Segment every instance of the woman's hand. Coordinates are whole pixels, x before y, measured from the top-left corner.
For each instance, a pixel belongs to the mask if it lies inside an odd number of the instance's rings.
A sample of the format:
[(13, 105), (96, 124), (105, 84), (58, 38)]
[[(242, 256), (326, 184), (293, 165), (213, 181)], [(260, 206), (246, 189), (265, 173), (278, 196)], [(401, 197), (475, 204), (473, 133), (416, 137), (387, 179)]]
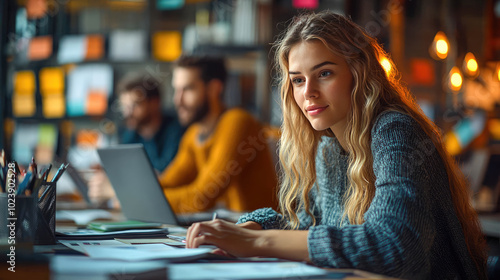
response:
[(258, 230), (262, 230), (262, 226), (261, 225), (257, 223), (252, 221), (250, 221), (240, 224), (237, 225), (239, 226), (247, 229)]
[(214, 253), (228, 256), (243, 257), (252, 257), (256, 256), (265, 257), (272, 257), (297, 261), (310, 261), (307, 243), (308, 231), (304, 230), (260, 230), (261, 226), (253, 222), (249, 222), (239, 225), (217, 219), (212, 221), (197, 223), (193, 224), (188, 230), (186, 238), (186, 248), (196, 248), (203, 244), (214, 245), (219, 248)]
[(245, 257), (258, 256), (262, 255), (261, 248), (266, 248), (263, 246), (265, 243), (265, 231), (255, 230), (261, 228), (257, 223), (252, 222), (248, 222), (241, 225), (237, 225), (217, 218), (216, 220), (198, 223), (193, 224), (188, 230), (186, 237), (186, 248), (196, 248), (204, 244), (214, 245), (221, 249), (214, 252), (223, 255), (230, 255), (238, 257)]

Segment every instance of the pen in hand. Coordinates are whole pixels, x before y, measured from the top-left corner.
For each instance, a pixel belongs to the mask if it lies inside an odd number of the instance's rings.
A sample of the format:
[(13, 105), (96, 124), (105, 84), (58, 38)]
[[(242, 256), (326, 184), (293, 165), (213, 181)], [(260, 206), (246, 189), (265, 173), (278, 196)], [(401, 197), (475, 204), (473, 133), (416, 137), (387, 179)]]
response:
[[(167, 238), (177, 241), (181, 242), (186, 243), (186, 237), (184, 236), (168, 235), (167, 234)], [(212, 221), (217, 219), (217, 214), (218, 213), (214, 212), (212, 217)]]
[(167, 238), (177, 241), (184, 243), (186, 242), (186, 237), (184, 236), (168, 235), (167, 234)]

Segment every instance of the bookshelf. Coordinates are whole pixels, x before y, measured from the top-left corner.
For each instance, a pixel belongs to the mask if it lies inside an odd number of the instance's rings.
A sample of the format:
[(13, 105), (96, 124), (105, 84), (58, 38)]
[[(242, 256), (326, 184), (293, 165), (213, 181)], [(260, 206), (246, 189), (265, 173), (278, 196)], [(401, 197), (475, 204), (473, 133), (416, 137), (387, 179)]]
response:
[[(65, 160), (78, 137), (78, 129), (102, 131), (109, 144), (116, 140), (116, 129), (121, 119), (115, 107), (114, 86), (128, 72), (145, 70), (159, 76), (163, 93), (163, 107), (165, 111), (173, 110), (172, 97), (173, 91), (170, 82), (173, 59), (163, 57), (155, 51), (155, 35), (176, 30), (182, 37), (182, 52), (200, 55), (207, 54), (225, 57), (229, 72), (227, 88), (225, 96), (228, 107), (244, 107), (263, 122), (270, 122), (270, 78), (269, 43), (272, 39), (272, 1), (265, 0), (253, 1), (229, 0), (201, 1), (186, 1), (182, 8), (175, 10), (162, 10), (157, 7), (161, 1), (85, 1), (81, 0), (65, 1), (47, 1), (48, 7), (38, 19), (26, 18), (24, 30), (19, 31), (19, 17), (29, 1), (13, 0), (1, 2), (2, 23), (9, 28), (3, 28), (0, 49), (5, 56), (0, 67), (0, 80), (2, 87), (0, 94), (0, 121), (8, 123), (11, 131), (5, 127), (0, 132), (0, 145), (12, 156), (16, 153), (15, 140), (18, 129), (42, 124), (55, 127), (57, 132), (55, 151), (58, 158)], [(71, 75), (75, 70), (96, 65), (109, 66), (112, 75), (106, 98), (107, 104), (105, 112), (93, 115), (72, 113), (69, 100), (74, 93), (71, 84)], [(64, 111), (51, 116), (45, 113), (46, 91), (41, 72), (48, 68), (58, 69), (65, 74), (61, 80)], [(116, 52), (124, 49), (114, 47), (118, 32), (125, 37), (135, 32), (142, 33), (142, 55), (132, 59), (117, 59)], [(80, 42), (96, 35), (101, 37), (101, 55), (96, 55), (92, 58), (64, 59), (64, 51), (73, 55)], [(19, 85), (25, 85), (32, 82), (34, 90), (30, 102), (19, 101)], [(43, 36), (52, 36), (48, 46), (46, 38), (42, 38), (34, 53), (29, 44)], [(17, 74), (23, 71), (33, 72), (16, 84)], [(33, 103), (35, 110), (25, 114), (19, 112), (28, 110), (28, 103)], [(8, 37), (10, 33), (16, 48), (9, 48)], [(249, 15), (241, 18), (242, 10), (252, 10)], [(26, 45), (20, 44), (24, 37), (28, 38)], [(120, 47), (127, 46), (122, 39)], [(41, 133), (32, 128), (32, 134)], [(103, 131), (102, 126), (112, 127)]]

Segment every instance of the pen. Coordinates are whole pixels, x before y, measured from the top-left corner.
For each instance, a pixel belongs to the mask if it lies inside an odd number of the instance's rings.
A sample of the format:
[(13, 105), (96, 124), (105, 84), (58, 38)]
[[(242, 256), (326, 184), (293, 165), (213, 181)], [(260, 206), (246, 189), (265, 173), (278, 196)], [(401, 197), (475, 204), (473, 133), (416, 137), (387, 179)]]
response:
[(37, 165), (33, 156), (30, 164), (29, 167), (30, 169), (31, 167), (33, 174), (35, 174), (36, 176), (37, 172)]
[(29, 165), (28, 171), (31, 172), (31, 175), (28, 182), (27, 181), (27, 185), (25, 188), (26, 195), (31, 195), (31, 193), (33, 193), (35, 183), (36, 184), (38, 176), (38, 170), (37, 165), (33, 156), (31, 162)]
[[(22, 195), (27, 190), (29, 190), (29, 185), (31, 181), (33, 174), (30, 167), (29, 171), (27, 173), (24, 177), (20, 184), (18, 184), (18, 188), (16, 192), (16, 195)], [(31, 190), (30, 191), (31, 193)]]
[(217, 214), (215, 211), (213, 214), (212, 220), (216, 220), (217, 218)]
[(186, 237), (182, 236), (171, 235), (167, 235), (168, 238), (173, 240), (185, 243), (186, 241)]
[(52, 163), (50, 163), (48, 167), (42, 174), (42, 180), (46, 182), (48, 178), (48, 176), (50, 172), (52, 167)]
[(56, 173), (52, 179), (51, 182), (57, 182), (64, 172), (69, 165), (69, 163), (65, 165), (64, 163), (63, 163), (56, 172)]

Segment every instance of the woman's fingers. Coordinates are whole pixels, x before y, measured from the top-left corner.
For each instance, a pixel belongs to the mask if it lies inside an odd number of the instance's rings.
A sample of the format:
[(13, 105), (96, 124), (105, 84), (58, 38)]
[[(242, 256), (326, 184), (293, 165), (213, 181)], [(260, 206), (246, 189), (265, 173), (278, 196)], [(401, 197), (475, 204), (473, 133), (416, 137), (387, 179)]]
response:
[(232, 255), (226, 252), (226, 251), (219, 248), (212, 250), (212, 253), (217, 255), (233, 258), (234, 258), (236, 257)]
[[(200, 241), (199, 237), (207, 235), (215, 236), (219, 236), (219, 230), (221, 227), (221, 223), (225, 223), (220, 220), (214, 220), (214, 221), (195, 223), (188, 229), (186, 236), (186, 248), (196, 248), (200, 245), (209, 243), (201, 243), (203, 242), (207, 242), (205, 238), (203, 241)], [(215, 245), (217, 244), (212, 244)]]
[(201, 245), (213, 245), (217, 246), (216, 242), (217, 238), (210, 234), (202, 234), (198, 236), (193, 238), (193, 240), (191, 244), (193, 246), (190, 248), (197, 248)]
[(195, 223), (190, 226), (186, 235), (186, 247), (188, 248), (192, 248), (192, 245), (191, 247), (193, 237), (198, 235), (198, 223)]

